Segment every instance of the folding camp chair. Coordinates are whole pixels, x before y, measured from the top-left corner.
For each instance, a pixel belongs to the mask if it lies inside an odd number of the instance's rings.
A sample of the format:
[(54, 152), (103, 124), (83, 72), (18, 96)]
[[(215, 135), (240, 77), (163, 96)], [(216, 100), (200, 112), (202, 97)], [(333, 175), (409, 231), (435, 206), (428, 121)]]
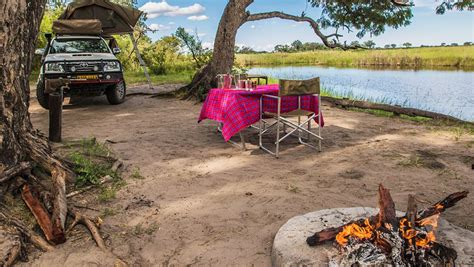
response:
[[(299, 143), (321, 151), (321, 142), (323, 139), (321, 136), (321, 108), (320, 81), (319, 77), (307, 80), (280, 80), (280, 89), (278, 95), (263, 95), (260, 99), (260, 110), (259, 143), (260, 148), (278, 158), (279, 154), (280, 142), (292, 135), (297, 135)], [(301, 109), (301, 101), (303, 96), (314, 96), (318, 98), (318, 109), (317, 113), (306, 111)], [(290, 112), (282, 113), (282, 99), (286, 96), (297, 96), (298, 108)], [(276, 138), (275, 145), (276, 147), (274, 152), (264, 146), (262, 141), (263, 135), (276, 127)], [(264, 98), (274, 99), (277, 103), (277, 113), (264, 112), (263, 107)], [(311, 122), (316, 119), (318, 123), (317, 133), (312, 132)], [(318, 147), (309, 143), (312, 136), (318, 140)], [(269, 117), (275, 120), (272, 124), (266, 126), (268, 122), (263, 119)], [(290, 120), (290, 118), (297, 118), (297, 122)], [(303, 140), (302, 134), (306, 134), (306, 140)], [(288, 132), (286, 131), (287, 127), (292, 129)], [(285, 136), (280, 137), (281, 133)]]

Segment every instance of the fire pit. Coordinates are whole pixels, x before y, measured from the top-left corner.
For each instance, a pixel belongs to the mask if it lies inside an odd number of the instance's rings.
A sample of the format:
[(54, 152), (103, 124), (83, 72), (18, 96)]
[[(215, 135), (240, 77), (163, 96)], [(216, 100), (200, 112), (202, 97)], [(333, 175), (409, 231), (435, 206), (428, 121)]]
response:
[(367, 265), (387, 265), (416, 266), (449, 265), (455, 263), (459, 265), (474, 265), (474, 233), (455, 226), (439, 218), (440, 213), (466, 196), (468, 192), (461, 192), (450, 195), (445, 199), (427, 208), (417, 211), (415, 200), (410, 195), (407, 213), (395, 211), (395, 206), (388, 191), (380, 185), (379, 192), (379, 204), (380, 210), (372, 208), (350, 208), (323, 210), (292, 218), (285, 225), (281, 227), (275, 238), (272, 253), (272, 261), (274, 266), (315, 265), (350, 266), (354, 264)]

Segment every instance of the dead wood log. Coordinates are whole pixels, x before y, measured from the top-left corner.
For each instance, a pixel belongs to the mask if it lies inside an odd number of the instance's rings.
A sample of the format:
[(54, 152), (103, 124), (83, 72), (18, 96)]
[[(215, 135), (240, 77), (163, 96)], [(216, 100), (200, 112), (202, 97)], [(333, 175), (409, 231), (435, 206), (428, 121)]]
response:
[(381, 184), (379, 186), (379, 210), (377, 222), (376, 224), (376, 228), (382, 227), (386, 223), (391, 224), (394, 228), (397, 224), (397, 220), (396, 215), (395, 204), (390, 194), (390, 191), (387, 189)]
[(54, 197), (52, 218), (53, 228), (58, 228), (64, 231), (66, 222), (67, 212), (66, 186), (66, 180), (67, 172), (62, 168), (54, 165), (51, 173), (52, 175), (53, 193), (52, 191)]
[(20, 162), (20, 163), (12, 167), (7, 169), (1, 174), (0, 175), (0, 183), (2, 183), (16, 176), (27, 173), (31, 170), (32, 166), (31, 162)]
[(468, 196), (469, 191), (463, 191), (461, 192), (457, 192), (449, 195), (449, 196), (442, 200), (425, 209), (421, 210), (417, 215), (417, 221), (419, 221), (438, 214), (445, 211), (448, 208), (455, 206), (457, 202)]
[[(403, 230), (406, 237), (413, 238), (409, 235), (415, 235), (415, 224), (417, 213), (417, 205), (414, 196), (410, 194), (408, 198), (408, 202), (407, 209), (405, 217), (407, 221), (407, 225)], [(417, 250), (416, 245), (413, 241), (405, 242), (404, 252), (405, 256), (404, 258), (414, 267), (417, 263), (417, 256), (416, 258)]]
[(395, 113), (396, 114), (402, 114), (410, 116), (419, 116), (437, 119), (447, 120), (455, 122), (474, 124), (474, 123), (465, 121), (451, 116), (434, 112), (428, 111), (412, 108), (404, 108), (399, 106), (395, 106), (384, 104), (373, 103), (365, 101), (344, 99), (340, 99), (326, 96), (321, 96), (322, 100), (338, 106), (344, 107), (352, 107), (366, 109), (370, 109), (381, 110)]
[(443, 263), (443, 266), (455, 266), (455, 261), (457, 257), (457, 251), (453, 249), (436, 242), (432, 242), (432, 246), (428, 252), (430, 255), (436, 258)]
[(24, 183), (21, 193), (23, 199), (26, 204), (34, 216), (38, 224), (43, 232), (45, 236), (48, 241), (54, 244), (60, 244), (65, 242), (65, 237), (63, 229), (55, 227), (52, 223), (49, 215), (40, 202), (32, 193), (29, 186)]
[(15, 219), (9, 212), (6, 206), (0, 203), (0, 221), (17, 229), (27, 238), (29, 239), (32, 244), (43, 251), (51, 251), (56, 249), (51, 245), (39, 235), (30, 229), (19, 220)]
[(12, 266), (16, 259), (21, 256), (22, 252), (22, 247), (20, 234), (15, 228), (0, 224), (0, 266)]

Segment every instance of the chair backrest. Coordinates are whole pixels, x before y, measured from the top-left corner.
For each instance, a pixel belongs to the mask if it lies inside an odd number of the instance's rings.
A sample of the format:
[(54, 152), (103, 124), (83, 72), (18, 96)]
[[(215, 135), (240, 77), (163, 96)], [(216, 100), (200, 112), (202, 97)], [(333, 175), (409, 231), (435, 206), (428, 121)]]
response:
[(280, 88), (279, 92), (279, 96), (288, 96), (305, 95), (320, 94), (320, 78), (319, 77), (306, 80), (280, 80), (279, 82)]

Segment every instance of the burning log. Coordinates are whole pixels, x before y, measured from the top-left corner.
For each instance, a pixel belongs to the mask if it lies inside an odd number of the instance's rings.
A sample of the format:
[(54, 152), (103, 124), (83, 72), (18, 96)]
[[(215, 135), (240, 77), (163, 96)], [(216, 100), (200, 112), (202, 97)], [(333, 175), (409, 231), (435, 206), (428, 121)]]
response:
[(379, 213), (371, 217), (354, 221), (339, 227), (327, 228), (307, 238), (307, 244), (312, 247), (324, 242), (335, 240), (338, 248), (345, 253), (342, 259), (343, 265), (351, 265), (357, 263), (370, 265), (375, 264), (388, 263), (403, 266), (429, 266), (433, 259), (446, 265), (454, 264), (457, 255), (456, 251), (436, 242), (435, 231), (437, 226), (440, 213), (453, 206), (460, 200), (467, 196), (468, 191), (458, 192), (450, 195), (446, 198), (425, 209), (418, 211), (415, 199), (411, 194), (409, 197), (407, 211), (404, 217), (396, 217), (395, 205), (388, 189), (379, 185)]

